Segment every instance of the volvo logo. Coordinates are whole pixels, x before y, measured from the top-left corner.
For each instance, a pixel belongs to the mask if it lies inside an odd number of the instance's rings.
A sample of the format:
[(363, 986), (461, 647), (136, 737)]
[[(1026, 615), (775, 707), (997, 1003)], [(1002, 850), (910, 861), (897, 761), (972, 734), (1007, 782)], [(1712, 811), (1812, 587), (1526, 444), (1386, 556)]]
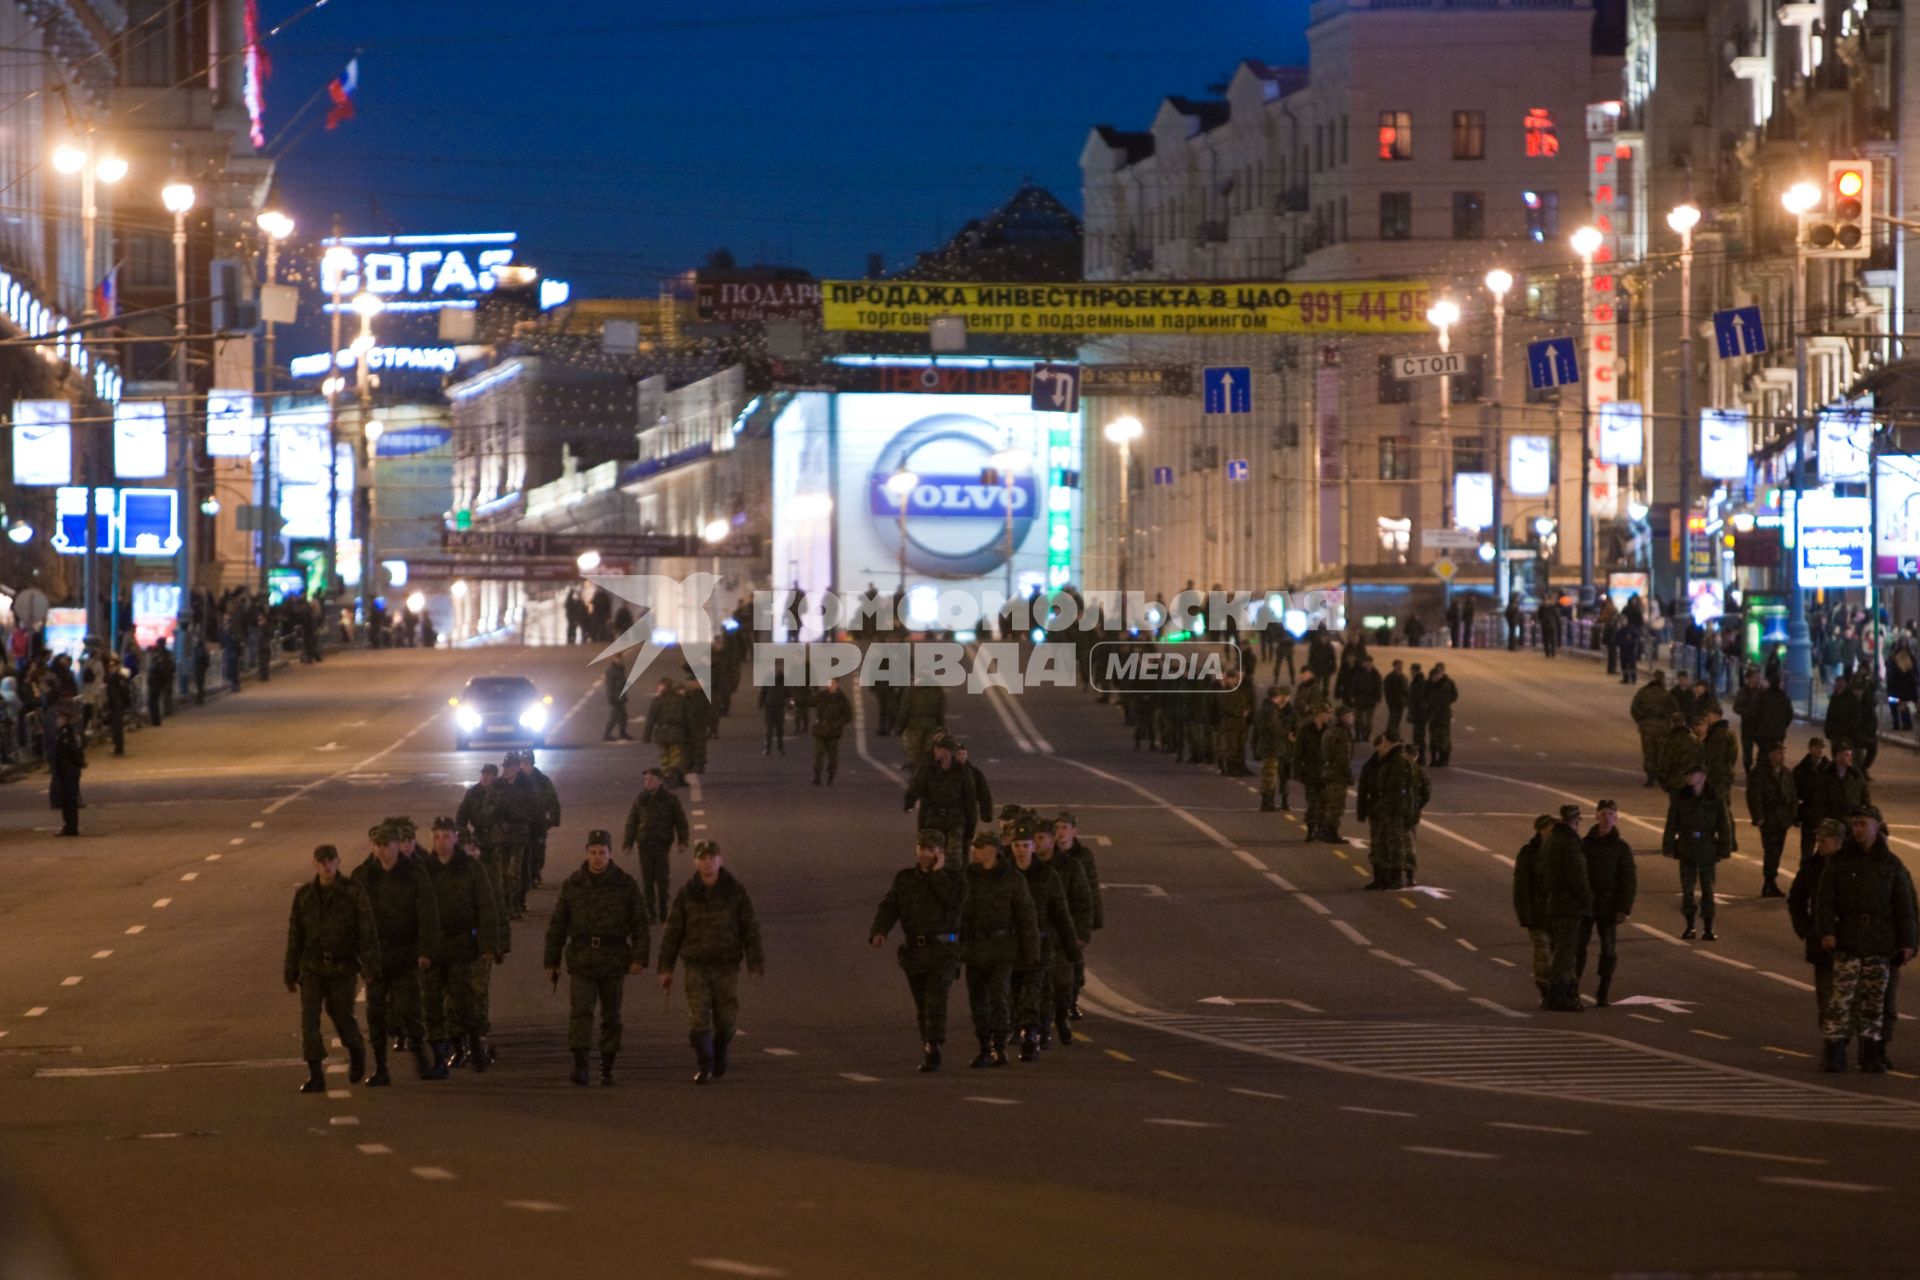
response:
[[(950, 578), (981, 576), (1007, 563), (1009, 520), (1013, 548), (1022, 546), (1038, 512), (1041, 489), (1031, 461), (989, 485), (981, 479), (1000, 447), (992, 442), (1002, 433), (996, 424), (970, 414), (946, 412), (920, 419), (899, 432), (879, 453), (869, 484), (869, 508), (876, 535), (889, 554), (898, 557), (904, 535), (908, 568), (924, 574)], [(886, 481), (904, 468), (919, 479), (904, 501), (888, 490)]]

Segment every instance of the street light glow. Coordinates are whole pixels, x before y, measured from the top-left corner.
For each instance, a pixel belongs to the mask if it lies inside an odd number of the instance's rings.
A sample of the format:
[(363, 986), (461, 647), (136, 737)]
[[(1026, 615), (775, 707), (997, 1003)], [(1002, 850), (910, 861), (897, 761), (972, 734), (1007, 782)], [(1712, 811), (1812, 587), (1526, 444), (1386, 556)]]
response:
[(1014, 448), (1009, 448), (994, 453), (989, 460), (993, 466), (1004, 474), (1029, 469), (1033, 461), (1032, 455), (1026, 451)]
[(196, 196), (195, 188), (190, 183), (176, 182), (167, 185), (162, 189), (161, 196), (164, 207), (170, 212), (176, 215), (183, 215), (193, 208)]
[(709, 544), (717, 544), (725, 541), (731, 531), (731, 523), (723, 518), (717, 518), (706, 523), (702, 530), (702, 539)]
[(910, 470), (900, 469), (888, 476), (882, 484), (888, 494), (897, 500), (904, 500), (919, 485), (919, 476)]
[(385, 303), (378, 295), (368, 291), (362, 291), (354, 296), (351, 303), (352, 309), (364, 319), (370, 319), (380, 314), (385, 308)]
[(275, 241), (285, 240), (292, 234), (295, 228), (294, 220), (284, 212), (277, 210), (266, 210), (257, 215), (257, 226)]
[(34, 528), (28, 523), (21, 522), (12, 524), (7, 530), (6, 534), (9, 541), (16, 545), (23, 545), (30, 541), (34, 535)]
[(1670, 211), (1667, 218), (1668, 224), (1672, 230), (1683, 237), (1689, 234), (1698, 223), (1702, 215), (1700, 210), (1692, 204), (1681, 204)]
[(423, 593), (416, 591), (407, 596), (406, 602), (407, 608), (413, 613), (418, 614), (424, 611), (426, 604), (426, 598)]
[(95, 166), (95, 175), (99, 182), (111, 185), (126, 177), (130, 167), (128, 161), (118, 156), (107, 156), (99, 159)]
[(383, 421), (378, 419), (374, 419), (367, 422), (365, 428), (365, 435), (370, 443), (378, 441), (384, 433), (385, 429)]
[(808, 520), (825, 518), (832, 513), (833, 501), (830, 495), (823, 493), (803, 493), (795, 496), (792, 502), (792, 511), (796, 517)]
[(1591, 258), (1600, 247), (1603, 241), (1602, 233), (1597, 229), (1587, 225), (1575, 231), (1570, 238), (1575, 253), (1584, 259)]
[(1117, 444), (1128, 443), (1140, 437), (1144, 433), (1144, 428), (1137, 418), (1130, 416), (1123, 416), (1107, 424), (1104, 430), (1105, 439)]
[(1499, 268), (1494, 268), (1486, 273), (1484, 280), (1486, 288), (1497, 297), (1503, 297), (1511, 288), (1513, 284), (1513, 276), (1506, 270)]
[(1448, 329), (1458, 322), (1461, 314), (1458, 305), (1450, 299), (1441, 298), (1430, 307), (1426, 315), (1429, 322), (1441, 329)]
[(1819, 187), (1810, 182), (1802, 181), (1792, 184), (1782, 195), (1782, 202), (1787, 211), (1797, 216), (1803, 215), (1820, 204), (1822, 197)]
[(63, 143), (56, 147), (52, 154), (51, 162), (56, 170), (62, 173), (71, 174), (79, 172), (86, 164), (86, 154), (82, 148), (70, 143)]
[(456, 600), (465, 598), (469, 592), (469, 584), (463, 579), (456, 579), (450, 585), (450, 594)]

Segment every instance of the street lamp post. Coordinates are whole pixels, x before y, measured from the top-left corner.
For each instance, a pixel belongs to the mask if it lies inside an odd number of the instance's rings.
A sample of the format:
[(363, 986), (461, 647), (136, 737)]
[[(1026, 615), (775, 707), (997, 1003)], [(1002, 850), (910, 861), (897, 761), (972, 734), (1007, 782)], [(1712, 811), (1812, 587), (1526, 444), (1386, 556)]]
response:
[[(1451, 377), (1442, 373), (1439, 382), (1439, 448), (1438, 452), (1442, 526), (1452, 528), (1451, 477), (1448, 473), (1451, 456), (1450, 417)], [(1440, 298), (1427, 310), (1426, 319), (1438, 329), (1438, 348), (1443, 355), (1450, 351), (1450, 329), (1460, 318), (1459, 306), (1450, 299)]]
[(1130, 565), (1131, 541), (1130, 498), (1131, 477), (1130, 454), (1132, 442), (1142, 436), (1144, 428), (1136, 417), (1123, 416), (1107, 424), (1104, 430), (1105, 437), (1119, 448), (1119, 500), (1120, 534), (1118, 576), (1122, 631), (1126, 629), (1127, 590)]
[[(1793, 552), (1787, 557), (1788, 635), (1786, 662), (1787, 692), (1793, 702), (1811, 701), (1811, 644), (1799, 574), (1800, 540), (1797, 532), (1805, 484), (1805, 458), (1809, 407), (1807, 334), (1809, 307), (1805, 237), (1797, 226), (1795, 237), (1796, 255), (1793, 282), (1797, 304), (1794, 309), (1796, 358), (1793, 479), (1794, 509)], [(1783, 206), (1800, 221), (1823, 200), (1820, 187), (1805, 181), (1793, 184), (1782, 196)]]
[(1503, 427), (1504, 365), (1504, 298), (1513, 285), (1513, 276), (1504, 269), (1494, 268), (1486, 273), (1483, 283), (1493, 298), (1494, 333), (1492, 359), (1492, 424), (1493, 458), (1492, 512), (1494, 527), (1496, 600), (1504, 604), (1510, 594), (1510, 563), (1505, 554), (1507, 540), (1504, 516), (1504, 450)]
[(356, 485), (356, 503), (361, 532), (360, 604), (362, 623), (371, 638), (374, 605), (380, 594), (377, 588), (378, 563), (374, 526), (376, 510), (374, 490), (377, 443), (383, 426), (372, 417), (372, 376), (368, 367), (370, 354), (375, 344), (372, 328), (373, 320), (385, 307), (378, 295), (364, 291), (355, 295), (351, 305), (360, 319), (360, 329), (351, 347), (355, 357), (355, 385), (359, 405), (360, 439), (359, 464), (366, 481)]
[[(178, 581), (180, 600), (178, 639), (192, 640), (193, 598), (193, 569), (196, 553), (196, 530), (199, 514), (194, 495), (194, 476), (190, 421), (191, 386), (188, 359), (187, 262), (186, 218), (195, 203), (196, 193), (191, 183), (173, 182), (164, 187), (161, 194), (164, 207), (173, 215), (173, 239), (175, 278), (175, 317), (176, 433), (178, 437), (180, 466), (179, 509), (183, 535)], [(192, 650), (184, 650), (178, 665), (179, 690), (183, 695), (191, 688)]]
[[(1700, 209), (1690, 204), (1681, 204), (1669, 212), (1668, 224), (1681, 238), (1680, 269), (1681, 375), (1679, 381), (1678, 502), (1684, 531), (1692, 507), (1692, 484), (1688, 445), (1696, 434), (1692, 410), (1693, 357), (1692, 282), (1693, 231), (1701, 216)], [(1684, 538), (1678, 568), (1678, 599), (1682, 608), (1690, 608), (1690, 534)], [(1652, 493), (1649, 485), (1647, 499), (1651, 503)]]
[(1015, 560), (1014, 515), (1017, 473), (1032, 466), (1032, 457), (1025, 451), (1010, 447), (993, 454), (989, 462), (998, 470), (1002, 484), (1005, 515), (1006, 596), (1010, 605), (1015, 597)]
[[(1591, 502), (1592, 449), (1591, 394), (1589, 380), (1581, 389), (1580, 508), (1581, 603), (1588, 606), (1593, 600), (1595, 547)], [(1572, 246), (1581, 259), (1581, 279), (1582, 333), (1585, 333), (1592, 308), (1592, 261), (1603, 241), (1602, 233), (1593, 226), (1579, 228), (1571, 237)], [(1596, 371), (1588, 368), (1585, 376), (1591, 381)]]
[[(260, 565), (259, 586), (263, 594), (267, 591), (269, 568), (278, 531), (275, 515), (277, 511), (273, 483), (273, 421), (276, 354), (276, 325), (272, 319), (264, 321), (264, 351), (262, 388), (264, 399), (263, 421), (261, 503), (259, 526)], [(294, 220), (283, 212), (268, 210), (259, 214), (256, 221), (266, 237), (265, 283), (269, 286), (277, 285), (277, 262), (280, 245), (293, 233)]]
[(898, 552), (899, 580), (898, 593), (904, 602), (907, 570), (907, 549), (908, 545), (907, 520), (912, 493), (919, 484), (919, 475), (905, 468), (894, 471), (884, 482), (884, 488), (895, 501), (898, 525)]

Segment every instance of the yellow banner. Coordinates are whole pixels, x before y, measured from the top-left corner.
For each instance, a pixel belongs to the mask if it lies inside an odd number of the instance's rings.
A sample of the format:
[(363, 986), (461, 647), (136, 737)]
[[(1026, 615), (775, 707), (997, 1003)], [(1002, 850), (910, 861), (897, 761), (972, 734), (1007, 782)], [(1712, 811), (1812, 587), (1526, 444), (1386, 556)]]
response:
[(1204, 334), (1427, 334), (1431, 286), (1423, 281), (1295, 283), (1255, 282), (1091, 283), (956, 283), (827, 280), (821, 284), (823, 324), (828, 331), (925, 332), (935, 317), (963, 317), (970, 332), (1021, 335), (1137, 333), (1173, 335)]

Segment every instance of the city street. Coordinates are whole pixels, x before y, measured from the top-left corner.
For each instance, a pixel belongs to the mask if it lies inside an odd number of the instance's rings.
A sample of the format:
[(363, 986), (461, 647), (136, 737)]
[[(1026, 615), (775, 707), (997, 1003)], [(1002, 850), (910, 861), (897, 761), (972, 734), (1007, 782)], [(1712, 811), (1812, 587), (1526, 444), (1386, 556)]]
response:
[[(1920, 1052), (1904, 1032), (1889, 1076), (1821, 1076), (1810, 977), (1780, 901), (1759, 901), (1758, 837), (1743, 819), (1715, 944), (1680, 943), (1675, 867), (1653, 853), (1665, 800), (1643, 786), (1625, 689), (1584, 658), (1377, 649), (1376, 658), (1444, 658), (1461, 686), (1453, 767), (1436, 771), (1414, 892), (1364, 893), (1365, 849), (1304, 843), (1294, 814), (1262, 814), (1247, 782), (1135, 750), (1117, 708), (1067, 690), (950, 698), (949, 720), (990, 778), (995, 802), (1075, 811), (1100, 863), (1106, 910), (1076, 1043), (997, 1071), (969, 1071), (964, 987), (956, 987), (947, 1070), (920, 1076), (912, 1006), (892, 953), (866, 945), (873, 905), (912, 852), (898, 740), (877, 738), (866, 696), (833, 789), (811, 787), (806, 734), (769, 759), (745, 688), (686, 804), (696, 837), (716, 839), (758, 906), (769, 952), (766, 978), (742, 983), (741, 1037), (726, 1081), (694, 1089), (680, 985), (664, 1005), (650, 973), (629, 980), (619, 1088), (568, 1084), (564, 1002), (538, 969), (547, 912), (590, 827), (620, 828), (651, 746), (601, 743), (600, 671), (586, 647), (350, 652), (195, 713), (88, 769), (81, 840), (55, 841), (41, 775), (8, 787), (0, 840), (0, 1159), (87, 1277), (392, 1275), (481, 1267), (490, 1275), (964, 1276), (994, 1270), (1071, 1275), (1907, 1274)], [(546, 875), (494, 986), (495, 1070), (424, 1084), (401, 1057), (391, 1090), (349, 1089), (337, 1048), (327, 1097), (301, 1097), (296, 1003), (279, 982), (289, 900), (322, 841), (358, 865), (370, 822), (451, 814), (484, 757), (454, 750), (446, 700), (470, 674), (526, 673), (564, 715), (540, 759), (564, 804)], [(1526, 935), (1511, 918), (1511, 857), (1540, 811), (1617, 798), (1642, 882), (1610, 1008), (1572, 1016), (1537, 1012)], [(1874, 792), (1910, 865), (1920, 801), (1912, 756), (1893, 749), (1876, 766)]]

